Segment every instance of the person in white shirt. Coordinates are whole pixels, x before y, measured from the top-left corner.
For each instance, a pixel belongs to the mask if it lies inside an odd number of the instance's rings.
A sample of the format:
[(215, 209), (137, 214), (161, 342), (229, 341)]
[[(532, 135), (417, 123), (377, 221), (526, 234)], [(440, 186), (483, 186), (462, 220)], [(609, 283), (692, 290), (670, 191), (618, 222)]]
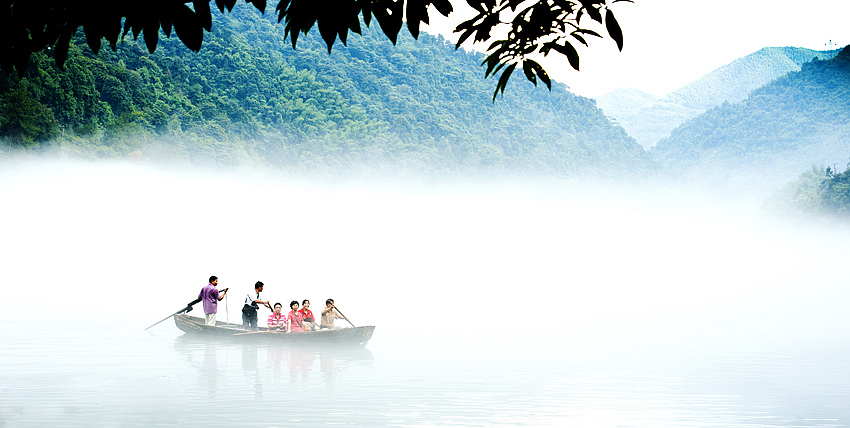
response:
[(264, 285), (261, 281), (257, 281), (254, 287), (254, 292), (247, 295), (242, 310), (243, 327), (255, 330), (257, 329), (258, 317), (258, 311), (260, 304), (270, 309), (271, 307), (268, 300), (263, 300), (262, 293)]

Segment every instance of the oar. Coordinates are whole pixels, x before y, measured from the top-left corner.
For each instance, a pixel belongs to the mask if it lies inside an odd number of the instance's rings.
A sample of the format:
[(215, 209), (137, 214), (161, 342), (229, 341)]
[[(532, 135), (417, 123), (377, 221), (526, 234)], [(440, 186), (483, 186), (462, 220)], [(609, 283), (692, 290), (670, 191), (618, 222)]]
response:
[(352, 327), (355, 327), (355, 325), (334, 305), (334, 310), (336, 310), (345, 320), (350, 323)]
[(166, 317), (154, 324), (146, 328), (145, 330), (147, 330), (160, 323), (172, 317), (177, 314), (190, 311), (191, 310), (193, 305), (198, 303), (202, 300), (199, 298), (191, 302), (184, 308)]
[(296, 316), (295, 318), (302, 330), (303, 331), (307, 331), (304, 327), (304, 325), (302, 321)]
[(259, 334), (265, 333), (266, 334), (270, 333), (275, 334), (284, 333), (283, 331), (277, 330), (270, 330), (268, 331), (256, 331), (250, 332), (238, 333), (234, 334), (234, 336), (238, 335)]

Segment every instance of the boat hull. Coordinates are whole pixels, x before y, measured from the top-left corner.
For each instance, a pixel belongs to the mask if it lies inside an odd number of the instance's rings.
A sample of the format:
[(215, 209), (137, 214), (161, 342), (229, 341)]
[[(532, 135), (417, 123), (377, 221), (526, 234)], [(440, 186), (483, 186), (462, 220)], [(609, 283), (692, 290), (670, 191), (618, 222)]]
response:
[(321, 330), (310, 332), (296, 332), (288, 333), (245, 330), (242, 325), (217, 321), (215, 326), (204, 325), (204, 319), (177, 313), (174, 317), (175, 324), (178, 328), (188, 334), (212, 337), (219, 337), (237, 340), (248, 340), (272, 343), (299, 344), (327, 344), (350, 345), (365, 345), (371, 338), (375, 326), (367, 326), (343, 328), (330, 330)]

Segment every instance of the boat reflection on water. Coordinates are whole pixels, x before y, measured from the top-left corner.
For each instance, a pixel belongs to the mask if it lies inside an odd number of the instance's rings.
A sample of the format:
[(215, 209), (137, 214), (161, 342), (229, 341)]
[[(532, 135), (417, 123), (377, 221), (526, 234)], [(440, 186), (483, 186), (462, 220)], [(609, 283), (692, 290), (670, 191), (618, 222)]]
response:
[(209, 398), (216, 398), (222, 385), (231, 385), (235, 382), (242, 388), (253, 384), (253, 395), (258, 399), (263, 398), (264, 386), (267, 390), (270, 384), (310, 384), (323, 382), (330, 385), (350, 367), (354, 365), (371, 365), (373, 360), (371, 351), (361, 346), (314, 345), (309, 347), (295, 347), (283, 344), (224, 341), (219, 338), (184, 334), (174, 338), (174, 350), (185, 357), (190, 366), (197, 367), (200, 374), (200, 381), (206, 384)]

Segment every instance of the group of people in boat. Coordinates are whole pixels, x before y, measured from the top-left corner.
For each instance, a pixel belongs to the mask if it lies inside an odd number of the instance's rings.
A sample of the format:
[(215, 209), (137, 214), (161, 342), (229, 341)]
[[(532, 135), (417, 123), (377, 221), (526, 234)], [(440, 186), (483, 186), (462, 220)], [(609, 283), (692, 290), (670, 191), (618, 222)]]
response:
[[(272, 314), (268, 316), (267, 327), (269, 331), (298, 332), (315, 331), (321, 329), (334, 329), (334, 319), (346, 319), (335, 307), (333, 299), (327, 299), (325, 308), (321, 310), (320, 322), (318, 322), (310, 308), (310, 302), (306, 299), (300, 303), (296, 300), (290, 302), (290, 311), (284, 315), (282, 308), (282, 304), (278, 302), (271, 305), (269, 300), (265, 300), (262, 295), (264, 285), (261, 281), (257, 281), (254, 286), (254, 291), (247, 294), (242, 310), (243, 328), (258, 330), (258, 311), (261, 305), (272, 310)], [(218, 280), (217, 276), (210, 276), (209, 284), (202, 289), (198, 297), (203, 303), (205, 318), (205, 324), (214, 326), (217, 312), (217, 305), (225, 296), (229, 289), (217, 290)]]
[(290, 302), (290, 310), (287, 314), (283, 314), (282, 309), (282, 304), (278, 302), (273, 305), (273, 313), (267, 317), (267, 327), (269, 331), (301, 332), (308, 331), (313, 331), (321, 329), (334, 329), (334, 319), (344, 318), (335, 310), (334, 299), (326, 299), (326, 307), (321, 310), (321, 323), (317, 323), (315, 318), (310, 308), (310, 301), (305, 299), (302, 303), (303, 307), (299, 308), (299, 303), (294, 300)]

